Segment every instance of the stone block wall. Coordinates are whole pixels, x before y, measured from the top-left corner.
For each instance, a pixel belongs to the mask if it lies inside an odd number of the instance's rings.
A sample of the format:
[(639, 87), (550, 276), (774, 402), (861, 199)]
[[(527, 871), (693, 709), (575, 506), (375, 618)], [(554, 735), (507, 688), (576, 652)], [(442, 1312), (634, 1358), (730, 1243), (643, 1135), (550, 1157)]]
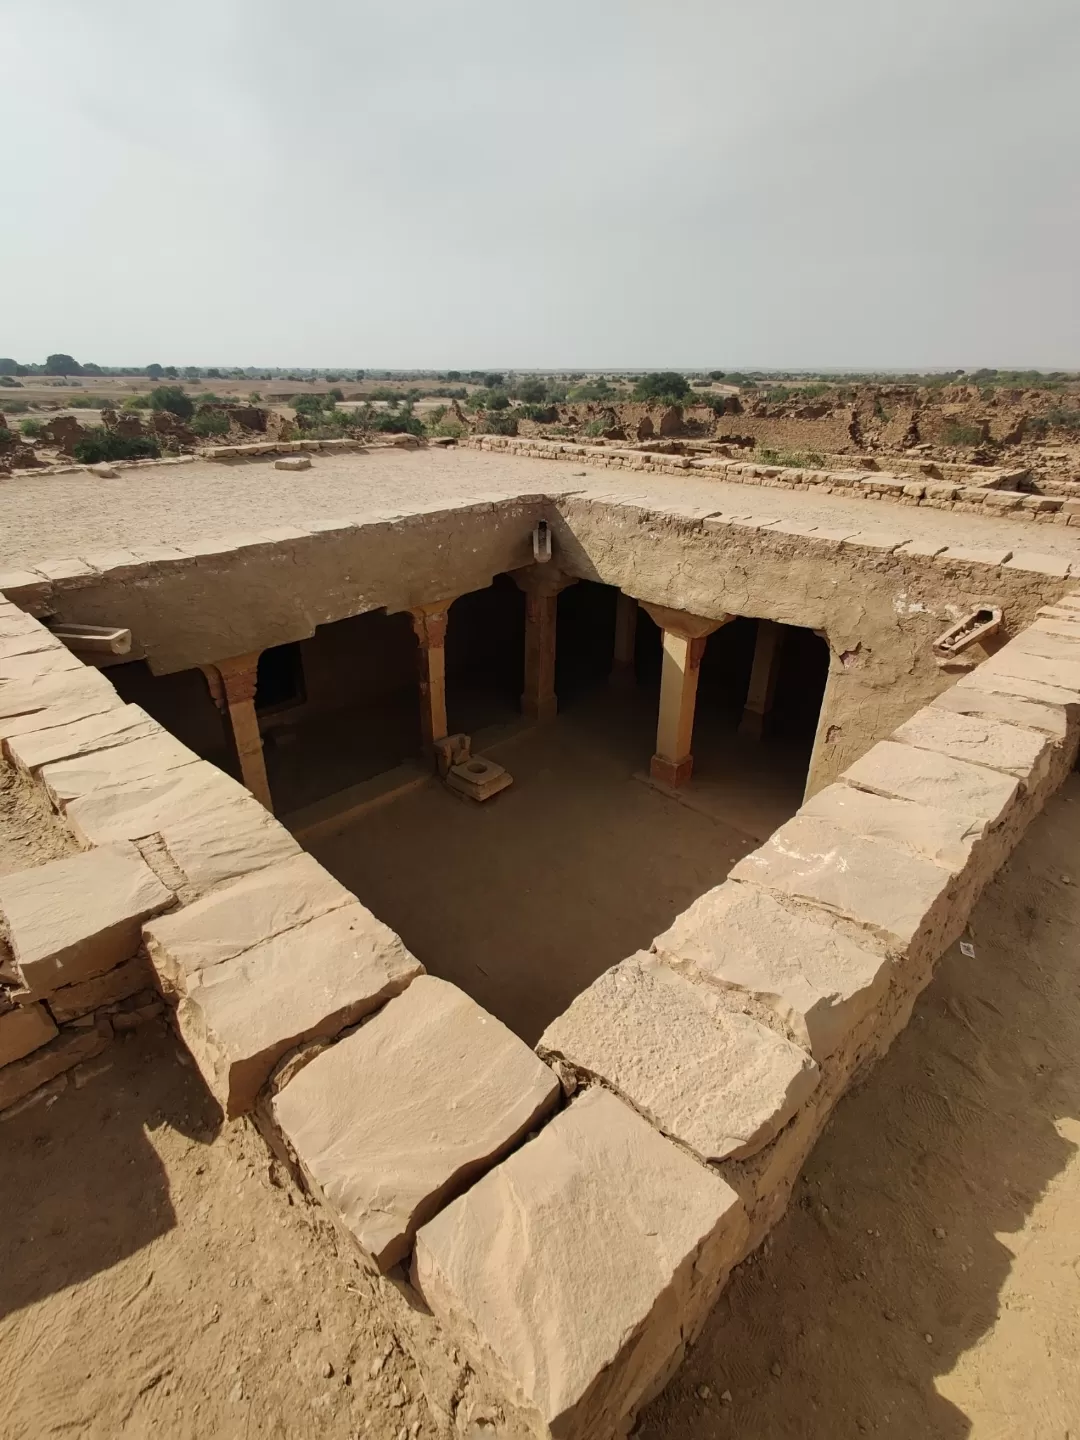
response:
[(10, 983), (0, 1021), (0, 1104), (13, 1104), (106, 1041), (92, 1020), (81, 1036), (67, 1027), (152, 970), (197, 1065), (227, 1116), (249, 1115), (369, 1266), (413, 1299), (407, 1337), (447, 1423), (464, 1436), (483, 1422), (503, 1437), (605, 1440), (625, 1431), (692, 1344), (729, 1274), (784, 1212), (795, 1177), (841, 1094), (903, 1028), (943, 949), (961, 934), (977, 896), (1075, 762), (1080, 734), (1080, 596), (1064, 596), (994, 655), (864, 754), (642, 952), (608, 970), (549, 1026), (535, 1053), (455, 987), (426, 974), (393, 933), (335, 881), (240, 787), (180, 745), (11, 605), (0, 605), (0, 735), (6, 756), (41, 785), (84, 847), (83, 853), (0, 881)]

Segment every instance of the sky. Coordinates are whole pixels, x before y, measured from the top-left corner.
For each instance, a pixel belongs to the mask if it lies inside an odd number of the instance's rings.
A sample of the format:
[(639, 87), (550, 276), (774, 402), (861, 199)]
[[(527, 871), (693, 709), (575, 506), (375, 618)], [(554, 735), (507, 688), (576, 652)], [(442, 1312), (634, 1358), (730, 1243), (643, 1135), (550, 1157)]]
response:
[(1080, 4), (1071, 0), (614, 0), (455, 0), (190, 0), (167, 6), (117, 0), (0, 0), (0, 354), (34, 362), (57, 350), (102, 364), (438, 368), (1080, 368)]

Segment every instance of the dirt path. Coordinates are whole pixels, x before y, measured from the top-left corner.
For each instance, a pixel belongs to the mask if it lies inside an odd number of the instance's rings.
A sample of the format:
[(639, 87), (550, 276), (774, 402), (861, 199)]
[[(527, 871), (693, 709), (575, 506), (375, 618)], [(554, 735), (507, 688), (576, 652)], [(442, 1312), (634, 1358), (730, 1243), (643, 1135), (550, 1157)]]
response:
[[(975, 959), (952, 952), (889, 1056), (839, 1109), (767, 1250), (741, 1268), (684, 1368), (641, 1421), (641, 1440), (843, 1440), (849, 1436), (1056, 1440), (1080, 1434), (1080, 779), (1043, 816), (972, 922)], [(118, 1042), (109, 1073), (0, 1125), (0, 1342), (6, 1382), (0, 1432), (8, 1440), (56, 1435), (201, 1440), (247, 1437), (401, 1440), (436, 1436), (410, 1363), (394, 1347), (361, 1272), (315, 1210), (272, 1183), (265, 1150), (242, 1126), (219, 1135), (201, 1086), (162, 1029)]]

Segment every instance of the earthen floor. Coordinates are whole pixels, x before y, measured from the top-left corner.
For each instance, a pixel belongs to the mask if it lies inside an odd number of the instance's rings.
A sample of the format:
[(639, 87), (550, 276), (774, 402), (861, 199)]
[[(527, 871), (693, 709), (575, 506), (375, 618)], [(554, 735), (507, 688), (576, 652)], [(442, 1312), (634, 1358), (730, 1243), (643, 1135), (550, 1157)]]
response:
[(307, 848), (371, 910), (394, 929), (431, 972), (457, 984), (530, 1043), (602, 971), (652, 940), (695, 898), (724, 878), (733, 864), (794, 813), (801, 801), (808, 754), (783, 741), (740, 741), (729, 722), (704, 715), (696, 736), (696, 778), (686, 804), (674, 801), (634, 777), (648, 767), (655, 722), (655, 695), (601, 691), (561, 716), (553, 726), (524, 730), (501, 744), (477, 746), (511, 771), (513, 787), (486, 804), (460, 799), (434, 782), (365, 812), (337, 831), (307, 840)]
[(386, 448), (359, 454), (315, 455), (312, 469), (299, 475), (275, 470), (272, 457), (232, 464), (203, 461), (180, 465), (122, 470), (114, 480), (82, 472), (41, 477), (23, 476), (3, 480), (4, 526), (0, 541), (0, 568), (12, 569), (50, 558), (70, 558), (121, 548), (184, 543), (288, 525), (298, 527), (318, 521), (358, 519), (385, 512), (411, 513), (478, 500), (577, 491), (698, 515), (717, 512), (727, 515), (751, 514), (839, 527), (903, 531), (908, 538), (977, 547), (1036, 550), (1080, 559), (1080, 532), (1073, 527), (946, 512), (934, 509), (720, 481), (616, 471), (578, 463), (441, 448), (412, 452)]
[[(1050, 804), (979, 904), (970, 926), (975, 958), (951, 950), (905, 1031), (865, 1085), (845, 1098), (805, 1170), (787, 1217), (735, 1276), (687, 1363), (641, 1421), (642, 1440), (800, 1440), (868, 1434), (940, 1440), (1060, 1440), (1080, 1424), (1074, 1360), (1080, 1343), (1077, 1237), (1080, 1208), (1080, 858), (1075, 837), (1080, 781), (1075, 776)], [(392, 1345), (362, 1274), (318, 1212), (271, 1182), (265, 1149), (243, 1125), (218, 1132), (204, 1089), (163, 1029), (155, 1026), (113, 1048), (113, 1069), (56, 1101), (2, 1122), (0, 1351), (5, 1357), (4, 1435), (23, 1440), (45, 1435), (199, 1437), (444, 1440), (422, 1402), (412, 1366)]]

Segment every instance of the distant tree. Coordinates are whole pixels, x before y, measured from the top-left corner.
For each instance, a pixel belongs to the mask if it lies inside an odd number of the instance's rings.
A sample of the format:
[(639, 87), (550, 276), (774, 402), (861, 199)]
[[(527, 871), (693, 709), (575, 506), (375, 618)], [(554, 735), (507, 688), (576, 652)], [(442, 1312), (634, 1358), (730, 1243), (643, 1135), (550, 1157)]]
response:
[(0, 358), (0, 375), (7, 376), (12, 376), (24, 373), (24, 367), (21, 367), (13, 358)]
[(504, 384), (504, 376), (496, 372), (488, 373), (483, 376), (483, 384), (488, 389), (496, 389), (501, 388)]
[(640, 379), (634, 387), (633, 396), (635, 400), (647, 401), (652, 400), (678, 402), (684, 399), (691, 389), (684, 375), (674, 372), (651, 372)]
[(84, 375), (88, 375), (99, 376), (105, 373), (101, 366), (92, 362), (82, 364), (81, 370)]
[(163, 374), (165, 378), (174, 379), (178, 379), (178, 372), (176, 366), (166, 366), (164, 369)]
[(199, 367), (191, 366), (187, 366), (184, 371), (185, 378), (190, 381), (195, 381), (201, 378), (201, 371)]
[(161, 365), (156, 363), (146, 366), (146, 377), (155, 381), (159, 380), (164, 377), (165, 371)]
[(344, 401), (344, 393), (340, 387), (335, 386), (328, 391), (328, 398), (336, 402)]
[(222, 377), (220, 370), (216, 368), (211, 368), (206, 371), (206, 378), (220, 380)]
[(150, 405), (153, 410), (167, 411), (184, 420), (190, 419), (195, 411), (194, 401), (178, 386), (160, 386), (150, 392)]
[(461, 380), (461, 372), (456, 370), (451, 370), (446, 373), (446, 379), (451, 382), (457, 382)]
[(725, 372), (719, 370), (715, 370), (708, 372), (709, 381), (722, 381), (725, 377)]
[(517, 388), (518, 398), (525, 403), (534, 404), (541, 404), (547, 397), (547, 387), (544, 381), (538, 378), (533, 378), (522, 381)]
[(48, 375), (66, 377), (72, 375), (77, 375), (81, 373), (81, 366), (72, 356), (64, 353), (58, 353), (47, 356), (45, 366), (44, 373)]

